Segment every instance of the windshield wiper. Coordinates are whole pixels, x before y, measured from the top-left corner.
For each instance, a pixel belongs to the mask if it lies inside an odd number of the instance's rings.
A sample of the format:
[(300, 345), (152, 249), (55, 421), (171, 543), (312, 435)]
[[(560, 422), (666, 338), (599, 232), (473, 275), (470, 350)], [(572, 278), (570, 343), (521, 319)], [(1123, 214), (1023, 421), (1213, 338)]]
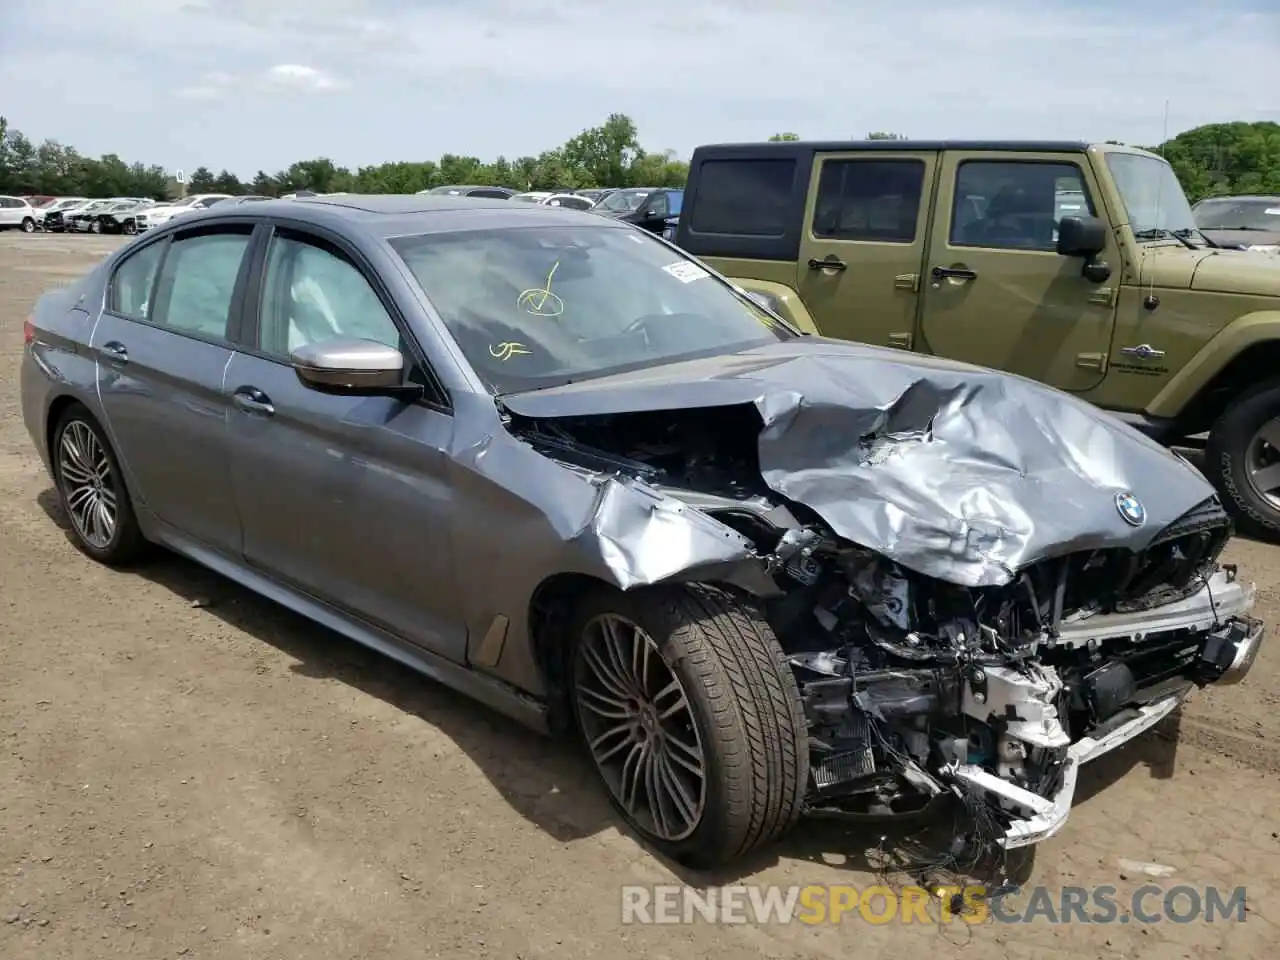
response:
[(1199, 248), (1186, 236), (1184, 231), (1171, 231), (1161, 228), (1153, 228), (1134, 232), (1135, 239), (1142, 241), (1169, 238), (1176, 239), (1186, 247), (1193, 250)]
[(1194, 235), (1199, 237), (1208, 247), (1219, 249), (1220, 245), (1215, 242), (1198, 228), (1187, 228), (1177, 231), (1173, 231), (1174, 236), (1180, 239)]
[(1208, 229), (1220, 230), (1241, 231), (1247, 231), (1268, 232), (1269, 228), (1246, 225), (1229, 225), (1227, 226), (1215, 226)]

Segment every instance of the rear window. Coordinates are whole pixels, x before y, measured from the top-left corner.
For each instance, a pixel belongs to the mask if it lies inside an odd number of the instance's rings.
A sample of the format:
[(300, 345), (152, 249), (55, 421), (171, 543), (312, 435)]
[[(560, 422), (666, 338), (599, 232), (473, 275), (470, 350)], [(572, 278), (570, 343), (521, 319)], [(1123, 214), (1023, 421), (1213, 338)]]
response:
[(796, 158), (764, 159), (744, 159), (707, 160), (699, 167), (695, 202), (689, 218), (689, 227), (694, 233), (722, 234), (746, 236), (781, 237), (785, 232), (797, 164)]

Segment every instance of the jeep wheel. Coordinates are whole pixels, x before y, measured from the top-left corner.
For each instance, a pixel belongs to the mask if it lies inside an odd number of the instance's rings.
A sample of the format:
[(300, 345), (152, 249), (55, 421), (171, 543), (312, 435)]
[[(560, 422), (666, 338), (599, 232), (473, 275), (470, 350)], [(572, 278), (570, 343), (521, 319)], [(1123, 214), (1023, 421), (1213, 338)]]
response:
[(799, 819), (808, 782), (807, 730), (797, 685), (772, 630), (749, 600), (702, 584), (627, 592), (603, 590), (588, 595), (578, 607), (571, 626), (571, 691), (578, 728), (615, 808), (635, 831), (665, 854), (690, 867), (705, 869), (729, 862), (780, 837)]
[(1206, 470), (1243, 531), (1280, 540), (1280, 381), (1257, 386), (1232, 403), (1212, 427), (1206, 449)]
[(31, 217), (27, 217), (22, 220), (21, 227), (22, 231), (29, 234), (34, 232), (36, 228), (35, 220)]

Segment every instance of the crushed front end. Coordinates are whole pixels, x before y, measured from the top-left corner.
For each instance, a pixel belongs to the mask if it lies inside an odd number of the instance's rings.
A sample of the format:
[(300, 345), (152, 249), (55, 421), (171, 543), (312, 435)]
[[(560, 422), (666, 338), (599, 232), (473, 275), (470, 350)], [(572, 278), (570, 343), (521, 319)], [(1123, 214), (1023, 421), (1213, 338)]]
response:
[(800, 585), (773, 604), (772, 619), (789, 652), (811, 730), (810, 807), (822, 811), (890, 814), (910, 810), (948, 792), (962, 800), (1000, 845), (1010, 848), (1034, 844), (1058, 832), (1070, 813), (1079, 767), (1151, 728), (1197, 686), (1236, 683), (1250, 670), (1264, 630), (1250, 614), (1256, 590), (1218, 560), (1232, 527), (1215, 498), (1207, 501), (1164, 530), (1144, 551), (1093, 550), (1037, 563), (998, 588), (966, 588), (915, 575), (869, 550), (841, 543), (812, 529), (784, 537), (777, 553), (784, 573)]
[[(810, 736), (809, 810), (889, 815), (912, 812), (950, 794), (972, 815), (974, 840), (1012, 848), (1036, 843), (1059, 831), (1071, 809), (1079, 767), (1151, 728), (1200, 685), (1237, 683), (1251, 669), (1264, 626), (1251, 616), (1256, 590), (1219, 561), (1233, 529), (1216, 496), (1193, 468), (1135, 437), (1082, 434), (1072, 446), (1063, 440), (1041, 465), (1001, 459), (982, 474), (978, 440), (960, 466), (938, 418), (885, 453), (882, 441), (849, 443), (825, 422), (796, 426), (814, 407), (801, 407), (782, 438), (760, 432), (760, 415), (740, 407), (516, 421), (512, 430), (547, 456), (633, 484), (712, 518), (746, 538), (773, 591), (758, 597), (797, 681)], [(1136, 471), (1158, 478), (1161, 527), (1154, 533), (1144, 527), (1150, 513), (1134, 495), (1116, 492), (1118, 456), (1126, 449)], [(1067, 448), (1108, 452), (1108, 484), (1062, 453)], [(1028, 562), (1006, 564), (1008, 543), (1020, 536)], [(952, 522), (966, 512), (993, 519), (974, 543), (977, 521)], [(1052, 504), (1048, 489), (1082, 514), (1075, 519)], [(772, 451), (772, 470), (762, 467), (763, 451)], [(1125, 508), (1144, 512), (1141, 520), (1123, 517)], [(1192, 506), (1181, 513), (1168, 509), (1175, 500)]]

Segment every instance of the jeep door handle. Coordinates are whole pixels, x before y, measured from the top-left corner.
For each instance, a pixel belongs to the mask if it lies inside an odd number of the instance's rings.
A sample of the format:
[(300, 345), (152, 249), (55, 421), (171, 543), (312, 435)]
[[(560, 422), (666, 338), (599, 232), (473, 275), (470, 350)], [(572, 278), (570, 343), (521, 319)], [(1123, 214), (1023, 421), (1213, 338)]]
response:
[(843, 271), (847, 269), (847, 264), (834, 255), (831, 255), (826, 258), (821, 260), (814, 258), (808, 259), (808, 267), (812, 270), (820, 270), (829, 269), (839, 271)]
[(931, 277), (936, 281), (946, 278), (973, 280), (977, 279), (977, 273), (971, 269), (963, 268), (948, 268), (936, 266), (932, 268)]
[(269, 397), (258, 388), (250, 386), (241, 386), (234, 393), (232, 399), (237, 408), (246, 414), (260, 416), (273, 416), (275, 411)]
[(111, 363), (118, 365), (124, 364), (128, 362), (128, 353), (126, 348), (121, 342), (113, 340), (107, 342), (102, 345), (101, 349)]

